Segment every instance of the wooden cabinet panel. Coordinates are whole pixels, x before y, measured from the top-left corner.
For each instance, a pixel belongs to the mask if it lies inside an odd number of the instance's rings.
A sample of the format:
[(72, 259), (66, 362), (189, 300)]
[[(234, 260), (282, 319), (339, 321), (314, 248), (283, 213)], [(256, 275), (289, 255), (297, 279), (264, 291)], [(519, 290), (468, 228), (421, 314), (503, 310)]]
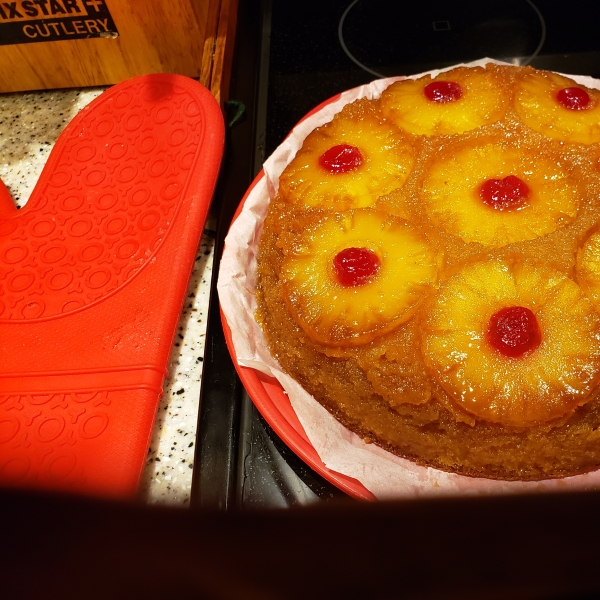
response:
[[(0, 45), (0, 92), (71, 87), (82, 87), (112, 84), (137, 75), (161, 72), (171, 72), (198, 78), (218, 96), (221, 90), (222, 66), (227, 64), (228, 46), (232, 44), (236, 0), (36, 0), (32, 2), (21, 1), (0, 5), (0, 39), (11, 40), (10, 36), (3, 36), (3, 28), (9, 28), (28, 43)], [(104, 31), (107, 19), (93, 19), (108, 10), (119, 34)], [(103, 36), (86, 39), (73, 39), (77, 33)], [(1, 7), (13, 5), (12, 14)], [(53, 41), (36, 41), (45, 37)]]

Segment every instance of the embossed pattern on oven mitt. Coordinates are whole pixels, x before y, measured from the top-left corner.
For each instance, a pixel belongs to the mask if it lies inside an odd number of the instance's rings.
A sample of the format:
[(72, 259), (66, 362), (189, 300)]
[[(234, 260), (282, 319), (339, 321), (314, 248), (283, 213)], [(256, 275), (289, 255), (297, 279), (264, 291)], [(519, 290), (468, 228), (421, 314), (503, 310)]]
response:
[(60, 136), (26, 207), (17, 211), (4, 185), (0, 187), (0, 485), (50, 488), (102, 495), (127, 497), (135, 493), (145, 460), (173, 340), (200, 238), (218, 174), (223, 148), (223, 124), (221, 111), (210, 93), (196, 81), (176, 75), (148, 75), (124, 82), (109, 89), (76, 116)]

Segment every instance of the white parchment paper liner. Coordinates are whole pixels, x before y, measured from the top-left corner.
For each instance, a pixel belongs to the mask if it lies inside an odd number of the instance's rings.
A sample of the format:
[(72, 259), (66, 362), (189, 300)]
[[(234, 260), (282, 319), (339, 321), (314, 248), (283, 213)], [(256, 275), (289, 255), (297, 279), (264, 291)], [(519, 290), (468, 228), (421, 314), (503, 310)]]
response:
[[(248, 195), (242, 212), (233, 224), (227, 237), (220, 267), (218, 290), (221, 306), (231, 330), (238, 364), (256, 369), (277, 379), (287, 393), (294, 409), (312, 444), (327, 467), (358, 480), (379, 499), (402, 498), (448, 494), (494, 494), (516, 492), (564, 490), (600, 489), (600, 470), (573, 477), (535, 482), (510, 482), (467, 477), (417, 465), (410, 461), (397, 457), (373, 444), (367, 444), (359, 437), (344, 427), (294, 380), (283, 372), (275, 359), (271, 356), (262, 332), (255, 320), (256, 302), (254, 294), (256, 279), (256, 258), (262, 226), (271, 199), (277, 193), (279, 176), (293, 158), (308, 134), (316, 128), (328, 122), (348, 103), (361, 98), (375, 99), (392, 83), (406, 77), (396, 77), (376, 81), (343, 93), (339, 99), (329, 104), (300, 123), (264, 164), (265, 175)], [(600, 89), (600, 82), (588, 77), (570, 76), (584, 86)], [(476, 67), (487, 63), (506, 64), (490, 59), (482, 59), (462, 66)], [(409, 77), (415, 79), (430, 74), (434, 76), (448, 69), (442, 69)]]

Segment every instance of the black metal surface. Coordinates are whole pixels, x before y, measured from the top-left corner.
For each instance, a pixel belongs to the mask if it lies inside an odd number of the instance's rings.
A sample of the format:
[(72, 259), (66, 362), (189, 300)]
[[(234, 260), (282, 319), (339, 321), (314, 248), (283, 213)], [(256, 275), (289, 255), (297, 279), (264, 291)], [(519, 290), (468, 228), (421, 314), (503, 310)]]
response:
[[(372, 80), (374, 76), (353, 62), (343, 50), (338, 39), (338, 24), (352, 0), (301, 0), (240, 0), (230, 97), (245, 104), (247, 112), (241, 122), (228, 132), (225, 160), (216, 199), (218, 215), (211, 301), (209, 312), (192, 499), (194, 506), (221, 508), (275, 508), (346, 496), (310, 469), (290, 451), (262, 419), (243, 390), (225, 347), (215, 287), (223, 241), (233, 214), (265, 157), (272, 153), (295, 124), (315, 106), (342, 91)], [(413, 3), (384, 0), (359, 0), (347, 14), (343, 32), (348, 50), (365, 65), (383, 74), (409, 74), (487, 56), (520, 64), (535, 51), (540, 39), (541, 22), (528, 0), (423, 0)], [(533, 0), (544, 19), (547, 31), (544, 45), (531, 64), (536, 67), (600, 77), (600, 36), (595, 35), (600, 11), (596, 0)]]
[(253, 153), (255, 129), (255, 99), (258, 64), (260, 13), (251, 3), (241, 0), (238, 21), (240, 25), (236, 38), (236, 51), (232, 70), (231, 95), (245, 105), (245, 113), (236, 126), (227, 130), (224, 160), (212, 210), (217, 216), (211, 296), (207, 320), (207, 328), (196, 447), (191, 499), (191, 505), (199, 507), (229, 509), (235, 502), (239, 420), (242, 387), (227, 349), (222, 328), (216, 289), (220, 258), (227, 230), (237, 206), (253, 176)]
[(240, 424), (240, 430), (237, 496), (237, 505), (246, 508), (280, 508), (311, 503), (321, 500), (334, 500), (347, 499), (346, 495), (317, 474), (292, 452), (263, 419), (245, 392), (242, 401), (242, 416)]

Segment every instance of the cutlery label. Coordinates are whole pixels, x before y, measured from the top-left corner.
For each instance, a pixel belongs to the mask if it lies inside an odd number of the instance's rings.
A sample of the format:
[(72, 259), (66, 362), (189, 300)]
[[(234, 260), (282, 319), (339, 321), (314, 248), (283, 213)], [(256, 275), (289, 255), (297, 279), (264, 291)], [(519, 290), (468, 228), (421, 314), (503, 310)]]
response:
[(118, 31), (107, 6), (105, 0), (19, 0), (0, 3), (0, 45), (4, 45), (104, 37), (113, 38), (119, 36)]

